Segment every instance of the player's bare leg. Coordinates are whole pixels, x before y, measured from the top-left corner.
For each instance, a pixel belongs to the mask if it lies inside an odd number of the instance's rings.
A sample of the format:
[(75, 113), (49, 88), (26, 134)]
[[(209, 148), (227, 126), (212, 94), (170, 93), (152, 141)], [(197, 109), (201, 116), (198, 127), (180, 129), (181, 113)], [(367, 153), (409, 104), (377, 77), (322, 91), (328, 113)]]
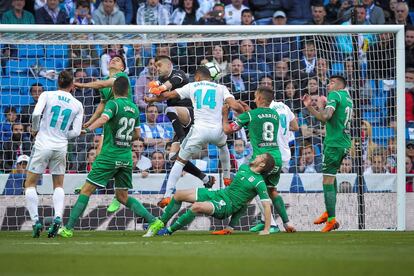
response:
[(27, 174), (25, 184), (25, 193), (26, 207), (29, 212), (33, 224), (32, 226), (33, 230), (32, 234), (33, 238), (37, 238), (40, 236), (40, 232), (43, 230), (43, 226), (39, 219), (38, 210), (38, 197), (36, 189), (36, 185), (38, 181), (39, 177), (39, 175), (28, 171)]

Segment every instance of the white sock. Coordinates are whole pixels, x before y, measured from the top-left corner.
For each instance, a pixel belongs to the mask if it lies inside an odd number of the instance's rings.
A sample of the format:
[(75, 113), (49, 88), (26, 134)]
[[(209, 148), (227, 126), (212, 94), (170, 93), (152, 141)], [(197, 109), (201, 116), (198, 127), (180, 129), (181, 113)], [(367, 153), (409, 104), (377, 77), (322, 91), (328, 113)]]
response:
[(25, 189), (25, 191), (26, 207), (29, 212), (31, 219), (34, 225), (39, 219), (38, 210), (38, 197), (37, 192), (35, 187), (29, 187)]
[(179, 179), (180, 178), (183, 171), (183, 169), (185, 165), (182, 163), (176, 160), (171, 170), (167, 181), (166, 190), (164, 197), (171, 197), (172, 194), (176, 186), (176, 184)]
[(64, 199), (65, 195), (64, 190), (62, 187), (56, 187), (53, 194), (54, 216), (55, 218), (58, 217), (62, 218), (63, 217), (64, 203)]
[(223, 177), (226, 178), (230, 178), (230, 171), (231, 167), (230, 162), (230, 156), (228, 148), (226, 144), (225, 146), (219, 148), (219, 160), (220, 160), (223, 172)]
[[(261, 219), (264, 223), (265, 220), (264, 213), (264, 208), (260, 199), (259, 196), (256, 196), (255, 199), (258, 206), (260, 210), (261, 215)], [(276, 222), (275, 222), (273, 214), (271, 216), (271, 226), (277, 226)]]
[(202, 181), (203, 181), (204, 185), (205, 184), (209, 181), (209, 179), (208, 175), (205, 175), (205, 176)]

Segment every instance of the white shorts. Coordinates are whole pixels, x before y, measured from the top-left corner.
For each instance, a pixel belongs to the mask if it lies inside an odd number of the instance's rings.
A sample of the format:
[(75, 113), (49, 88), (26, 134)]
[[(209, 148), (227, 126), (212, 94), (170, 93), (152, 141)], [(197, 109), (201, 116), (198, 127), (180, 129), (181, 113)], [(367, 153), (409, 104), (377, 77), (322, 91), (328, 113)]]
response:
[(178, 155), (181, 159), (186, 160), (190, 160), (193, 154), (199, 153), (202, 150), (203, 146), (209, 143), (213, 144), (219, 147), (226, 145), (227, 137), (224, 133), (222, 128), (216, 128), (196, 127), (193, 125), (190, 130), (186, 137), (181, 144), (181, 148)]
[(65, 174), (66, 168), (66, 151), (48, 150), (49, 149), (38, 150), (34, 147), (31, 154), (28, 165), (27, 169), (31, 172), (37, 174), (43, 174), (46, 168), (49, 168), (51, 174), (56, 175), (61, 175)]

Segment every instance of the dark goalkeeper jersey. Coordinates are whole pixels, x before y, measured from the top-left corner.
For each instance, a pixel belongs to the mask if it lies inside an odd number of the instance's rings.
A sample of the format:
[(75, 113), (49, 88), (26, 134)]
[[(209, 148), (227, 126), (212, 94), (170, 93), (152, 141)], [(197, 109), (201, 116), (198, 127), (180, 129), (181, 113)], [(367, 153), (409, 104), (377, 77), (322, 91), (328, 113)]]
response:
[[(176, 90), (174, 89), (180, 88), (189, 83), (189, 80), (184, 71), (180, 70), (173, 69), (170, 75), (166, 77), (160, 77), (159, 80), (162, 84), (169, 80), (172, 85), (171, 91)], [(167, 100), (167, 106), (177, 106), (192, 107), (192, 103), (190, 99), (184, 99), (182, 100), (178, 98), (173, 99)]]

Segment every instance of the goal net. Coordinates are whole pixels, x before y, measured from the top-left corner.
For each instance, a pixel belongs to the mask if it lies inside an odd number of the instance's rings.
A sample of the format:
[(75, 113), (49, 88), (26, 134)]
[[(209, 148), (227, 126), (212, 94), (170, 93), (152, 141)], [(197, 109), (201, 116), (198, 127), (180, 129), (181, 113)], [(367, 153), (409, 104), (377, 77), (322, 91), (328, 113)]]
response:
[[(168, 26), (164, 28), (127, 26), (71, 26), (71, 30), (59, 26), (47, 27), (0, 26), (1, 37), (0, 136), (1, 152), (0, 165), (0, 221), (2, 230), (27, 230), (31, 228), (30, 218), (24, 206), (24, 170), (33, 142), (30, 132), (31, 113), (41, 91), (57, 90), (56, 77), (61, 70), (72, 70), (76, 82), (89, 82), (107, 77), (109, 61), (113, 55), (120, 54), (125, 57), (135, 103), (140, 108), (141, 132), (148, 138), (159, 138), (157, 143), (136, 142), (133, 148), (135, 158), (132, 195), (140, 200), (155, 216), (164, 212), (155, 204), (162, 198), (171, 164), (164, 156), (174, 132), (171, 124), (163, 113), (166, 105), (159, 104), (155, 112), (148, 112), (143, 97), (148, 95), (148, 83), (157, 78), (154, 62), (155, 55), (170, 55), (176, 69), (184, 70), (192, 80), (196, 67), (207, 62), (214, 62), (221, 68), (219, 82), (227, 86), (235, 97), (245, 101), (254, 109), (254, 91), (260, 85), (270, 86), (275, 92), (275, 98), (289, 106), (297, 118), (300, 130), (292, 133), (290, 141), (291, 159), (277, 187), (285, 202), (290, 222), (300, 231), (320, 230), (313, 225), (313, 220), (324, 211), (322, 184), (322, 164), (325, 127), (309, 114), (302, 104), (301, 97), (310, 93), (314, 106), (322, 96), (327, 96), (327, 84), (331, 75), (341, 75), (347, 79), (349, 91), (354, 100), (354, 115), (351, 119), (353, 144), (349, 157), (344, 160), (337, 178), (337, 214), (342, 230), (365, 229), (405, 229), (404, 121), (403, 106), (403, 74), (401, 29), (392, 25), (378, 30), (367, 26), (331, 26), (323, 27), (307, 26), (294, 29), (290, 26), (272, 27), (200, 27)], [(97, 189), (75, 229), (122, 230), (143, 229), (143, 220), (124, 207), (113, 213), (108, 213), (107, 208), (114, 196), (113, 184), (106, 189)], [(65, 223), (77, 198), (76, 191), (83, 183), (96, 157), (96, 148), (101, 134), (99, 130), (94, 133), (79, 137), (69, 142), (64, 189), (66, 196)], [(247, 131), (241, 131), (228, 138), (233, 174), (242, 163), (247, 162), (252, 150)], [(207, 144), (202, 152), (191, 160), (204, 172), (215, 175), (218, 180), (212, 189), (223, 189), (217, 147)], [(53, 188), (51, 177), (46, 171), (38, 185), (40, 216), (45, 218), (46, 223), (53, 214), (52, 194)], [(74, 94), (84, 105), (85, 121), (89, 119), (100, 100), (99, 92), (92, 89), (75, 89)], [(199, 216), (188, 228), (195, 230), (222, 229), (229, 222)], [(238, 229), (247, 230), (261, 218), (254, 200), (242, 218)], [(202, 182), (187, 173), (178, 182), (177, 189), (202, 187)], [(276, 215), (276, 222), (281, 226), (280, 218)]]

